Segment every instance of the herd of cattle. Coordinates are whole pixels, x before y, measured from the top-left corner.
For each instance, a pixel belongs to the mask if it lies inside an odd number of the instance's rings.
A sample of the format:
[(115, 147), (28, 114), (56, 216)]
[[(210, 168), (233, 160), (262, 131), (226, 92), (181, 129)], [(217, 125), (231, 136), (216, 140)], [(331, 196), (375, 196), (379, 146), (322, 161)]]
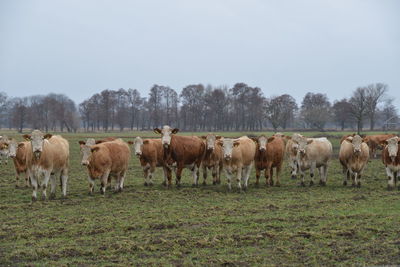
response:
[[(253, 138), (245, 136), (238, 138), (226, 138), (212, 134), (200, 137), (175, 135), (180, 130), (165, 126), (161, 129), (155, 128), (155, 132), (161, 135), (161, 139), (143, 139), (137, 136), (133, 142), (126, 142), (118, 138), (109, 138), (98, 140), (91, 138), (79, 142), (81, 154), (81, 164), (88, 168), (89, 193), (93, 193), (94, 185), (97, 178), (101, 183), (100, 193), (104, 194), (113, 177), (116, 181), (114, 190), (122, 191), (131, 155), (130, 145), (133, 145), (134, 154), (138, 157), (144, 173), (145, 185), (153, 185), (152, 178), (157, 167), (163, 168), (164, 185), (170, 187), (172, 183), (172, 171), (176, 176), (176, 186), (180, 187), (182, 170), (187, 167), (192, 173), (194, 186), (198, 185), (200, 169), (203, 168), (203, 184), (206, 184), (208, 169), (212, 172), (213, 184), (220, 184), (221, 174), (224, 169), (230, 191), (232, 178), (236, 179), (239, 190), (246, 190), (253, 164), (256, 171), (256, 185), (259, 185), (260, 176), (263, 170), (267, 185), (280, 187), (280, 178), (283, 162), (286, 156), (294, 179), (299, 175), (301, 179), (300, 186), (305, 186), (305, 171), (310, 170), (310, 186), (314, 184), (314, 176), (317, 169), (320, 176), (319, 185), (326, 186), (328, 166), (333, 152), (332, 145), (327, 138), (309, 138), (296, 133), (289, 137), (279, 133), (269, 137), (263, 135)], [(66, 196), (69, 164), (69, 142), (59, 135), (44, 134), (37, 129), (30, 134), (23, 135), (25, 141), (19, 142), (12, 138), (0, 137), (0, 162), (7, 162), (7, 157), (12, 157), (16, 173), (16, 186), (21, 175), (25, 176), (26, 186), (33, 187), (32, 200), (36, 200), (38, 187), (42, 189), (42, 198), (46, 200), (46, 191), (49, 180), (51, 187), (50, 198), (54, 198), (57, 184), (56, 176), (60, 178), (63, 198)], [(342, 137), (340, 143), (339, 160), (343, 168), (344, 179), (343, 186), (351, 178), (353, 186), (360, 187), (362, 175), (371, 155), (376, 156), (376, 150), (380, 145), (383, 149), (382, 158), (388, 178), (388, 189), (395, 189), (397, 177), (400, 173), (400, 152), (398, 148), (400, 140), (396, 135), (379, 135), (361, 136), (353, 134)], [(276, 180), (273, 179), (274, 171)]]

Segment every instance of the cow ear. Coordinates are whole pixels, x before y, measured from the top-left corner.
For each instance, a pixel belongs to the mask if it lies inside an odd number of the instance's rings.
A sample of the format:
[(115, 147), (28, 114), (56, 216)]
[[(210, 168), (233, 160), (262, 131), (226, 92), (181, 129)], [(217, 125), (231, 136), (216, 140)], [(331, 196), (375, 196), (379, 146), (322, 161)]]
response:
[(148, 140), (143, 140), (143, 144), (149, 144), (151, 142)]
[(24, 143), (19, 143), (18, 146), (18, 148), (20, 148), (24, 147)]
[(158, 134), (161, 134), (161, 130), (158, 128), (154, 128), (154, 130), (153, 131)]
[(273, 141), (275, 138), (273, 135), (272, 137), (271, 137), (267, 139), (268, 143)]
[(85, 143), (86, 142), (82, 141), (77, 142), (82, 146), (83, 145), (85, 145)]
[(31, 135), (29, 134), (24, 134), (23, 137), (26, 141), (30, 141), (31, 139)]
[(290, 140), (293, 138), (290, 136), (284, 136), (285, 139)]
[(309, 141), (308, 139), (307, 144), (311, 144), (314, 140), (312, 139), (310, 140)]
[(234, 147), (236, 147), (240, 145), (240, 142), (239, 141), (235, 141), (233, 144)]
[(179, 129), (178, 128), (174, 128), (172, 131), (172, 134), (175, 134), (179, 132)]
[(257, 145), (258, 141), (258, 138), (256, 137), (252, 137), (249, 139), (253, 140)]
[(219, 140), (223, 137), (218, 135), (217, 135), (216, 138), (216, 140)]
[(206, 138), (207, 140), (207, 136), (201, 136), (201, 138), (205, 140)]
[(223, 142), (220, 140), (219, 139), (216, 143), (218, 144), (216, 145), (223, 146)]
[(92, 147), (91, 150), (92, 153), (98, 151), (100, 148), (96, 146), (94, 147)]
[(131, 141), (126, 142), (130, 145), (131, 145), (135, 142)]
[[(385, 140), (381, 141), (383, 142), (380, 142), (381, 147), (382, 146), (385, 146), (389, 143)], [(363, 141), (364, 143), (364, 140)]]
[(367, 143), (368, 143), (368, 139), (369, 138), (365, 137), (363, 139), (362, 137), (362, 142)]
[(48, 134), (48, 133), (44, 135), (44, 139), (50, 139), (52, 136), (52, 134)]

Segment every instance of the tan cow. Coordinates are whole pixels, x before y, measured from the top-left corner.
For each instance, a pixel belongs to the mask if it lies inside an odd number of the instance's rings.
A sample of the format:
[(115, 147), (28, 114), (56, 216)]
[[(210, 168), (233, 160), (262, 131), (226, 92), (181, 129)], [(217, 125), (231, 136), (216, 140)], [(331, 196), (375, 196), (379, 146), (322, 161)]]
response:
[(366, 142), (365, 137), (364, 139), (358, 135), (347, 137), (341, 144), (339, 154), (339, 160), (343, 168), (344, 177), (343, 184), (345, 186), (347, 185), (347, 181), (352, 177), (352, 186), (361, 186), (361, 180), (362, 174), (366, 166), (369, 159), (369, 148)]
[[(124, 185), (124, 181), (128, 168), (128, 164), (131, 156), (128, 144), (121, 139), (116, 139), (116, 140), (93, 145), (81, 144), (82, 159), (81, 164), (88, 167), (89, 194), (93, 194), (95, 180), (98, 179), (101, 181), (100, 193), (104, 194), (110, 177), (115, 177), (116, 181), (115, 189), (117, 192), (122, 191)], [(92, 140), (89, 144), (93, 142)]]
[(202, 162), (203, 172), (203, 185), (207, 184), (206, 183), (207, 175), (207, 170), (210, 169), (212, 170), (213, 184), (215, 185), (221, 182), (220, 178), (223, 167), (223, 160), (222, 162), (223, 157), (222, 148), (215, 143), (223, 137), (212, 134), (209, 134), (206, 136), (202, 136), (203, 141), (205, 139), (206, 149), (205, 155)]
[(0, 136), (0, 165), (1, 165), (3, 161), (7, 166), (8, 162), (8, 141), (9, 139), (5, 136)]
[[(161, 129), (157, 128), (153, 129), (155, 133), (161, 134), (162, 138), (161, 138), (164, 151), (163, 160), (166, 166), (172, 169), (175, 164), (176, 166), (176, 184), (178, 188), (181, 183), (181, 176), (183, 168), (187, 168), (192, 171), (193, 181), (193, 186), (198, 186), (199, 170), (205, 151), (205, 145), (202, 139), (196, 136), (180, 136), (174, 135), (180, 130), (176, 128), (174, 129), (166, 125)], [(168, 187), (171, 187), (171, 174), (169, 173), (167, 178), (168, 180)]]
[(274, 185), (273, 176), (273, 168), (277, 169), (276, 170), (276, 180), (275, 185), (280, 187), (280, 175), (284, 157), (285, 148), (285, 144), (283, 138), (278, 136), (273, 136), (269, 138), (263, 135), (256, 138), (252, 138), (256, 145), (256, 150), (255, 154), (254, 163), (256, 171), (256, 185), (259, 186), (259, 180), (261, 171), (265, 169), (265, 174), (266, 184), (272, 186)]
[(23, 175), (25, 179), (25, 183), (26, 187), (30, 187), (30, 181), (27, 170), (26, 158), (27, 152), (27, 148), (29, 144), (27, 141), (18, 143), (15, 139), (11, 138), (8, 145), (9, 151), (8, 153), (10, 158), (12, 158), (13, 161), (16, 174), (15, 173), (16, 183), (16, 187), (19, 187), (19, 179), (21, 175)]
[(292, 179), (296, 179), (299, 166), (298, 165), (297, 158), (298, 146), (295, 142), (295, 140), (298, 140), (303, 136), (297, 133), (295, 133), (291, 136), (293, 137), (285, 136), (286, 141), (285, 150), (285, 154), (288, 161), (288, 164), (291, 170), (291, 177)]
[(376, 158), (377, 154), (377, 150), (378, 148), (382, 148), (381, 144), (386, 141), (386, 140), (396, 136), (395, 134), (380, 134), (378, 135), (369, 135), (365, 137), (365, 141), (369, 147), (370, 151), (370, 155)]
[(305, 186), (304, 171), (310, 169), (310, 178), (311, 176), (310, 186), (314, 185), (314, 175), (315, 169), (318, 169), (320, 175), (320, 179), (319, 183), (321, 186), (325, 186), (327, 181), (327, 176), (328, 164), (333, 152), (332, 145), (330, 141), (326, 137), (318, 138), (312, 138), (300, 137), (299, 139), (293, 140), (296, 145), (298, 145), (297, 150), (297, 155), (298, 171), (300, 175), (302, 180), (300, 184), (301, 186)]
[[(388, 179), (388, 187), (387, 185), (388, 190), (391, 190), (395, 188), (397, 183), (397, 180), (400, 175), (400, 152), (399, 148), (400, 138), (396, 136), (391, 138), (390, 138), (381, 143), (382, 144), (384, 148), (382, 154), (382, 161), (385, 166)], [(399, 188), (400, 190), (400, 185)]]
[(28, 174), (31, 180), (32, 187), (33, 187), (32, 199), (34, 202), (37, 198), (38, 183), (41, 176), (45, 176), (40, 184), (42, 187), (42, 199), (46, 199), (46, 191), (49, 179), (51, 183), (51, 193), (50, 197), (51, 199), (55, 198), (56, 182), (56, 176), (60, 175), (60, 178), (62, 182), (62, 193), (63, 197), (66, 197), (67, 191), (68, 172), (69, 162), (69, 144), (67, 140), (58, 135), (44, 134), (38, 130), (34, 130), (31, 135), (27, 134), (23, 136), (25, 139), (30, 141), (26, 146), (26, 159)]
[(134, 145), (134, 151), (135, 155), (139, 158), (141, 165), (143, 169), (145, 182), (144, 181), (144, 186), (153, 185), (153, 181), (152, 180), (156, 167), (162, 167), (164, 175), (164, 180), (163, 184), (166, 185), (168, 173), (170, 173), (170, 169), (164, 165), (163, 156), (163, 147), (160, 139), (143, 139), (139, 137), (136, 137), (133, 143)]
[(243, 136), (237, 139), (230, 139), (226, 138), (217, 142), (218, 145), (222, 147), (223, 153), (223, 167), (225, 171), (228, 182), (228, 189), (231, 190), (231, 181), (232, 175), (235, 175), (239, 190), (242, 190), (242, 186), (241, 183), (243, 183), (244, 190), (246, 190), (248, 185), (248, 181), (254, 160), (256, 149), (256, 145), (253, 140), (252, 140), (246, 136)]

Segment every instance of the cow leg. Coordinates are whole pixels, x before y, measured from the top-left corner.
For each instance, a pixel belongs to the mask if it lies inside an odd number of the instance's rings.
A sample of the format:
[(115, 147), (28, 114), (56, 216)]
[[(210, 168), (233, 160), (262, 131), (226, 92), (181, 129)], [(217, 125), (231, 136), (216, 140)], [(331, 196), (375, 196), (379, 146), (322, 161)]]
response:
[(223, 165), (221, 162), (218, 167), (218, 177), (217, 184), (221, 184), (221, 176), (223, 169)]
[(120, 191), (120, 186), (121, 178), (122, 174), (121, 173), (117, 173), (115, 177), (116, 179), (116, 183), (114, 187), (114, 190), (116, 193)]
[(273, 174), (272, 164), (268, 164), (265, 170), (265, 174), (266, 184), (270, 186), (273, 186), (274, 185), (273, 176), (272, 178)]
[(42, 185), (41, 183), (42, 191), (42, 200), (46, 200), (47, 196), (47, 186), (50, 179), (50, 176), (54, 176), (54, 174), (51, 174), (51, 171), (46, 171), (44, 173), (44, 177)]
[(171, 169), (167, 167), (163, 167), (165, 179), (164, 181), (165, 183), (164, 185), (168, 187), (171, 187), (172, 185), (172, 173)]
[(260, 170), (257, 166), (256, 169), (256, 179), (255, 186), (258, 187), (259, 185), (259, 180), (261, 171)]
[(148, 184), (149, 175), (149, 171), (150, 167), (149, 164), (146, 164), (143, 168), (145, 183), (144, 181), (144, 186), (147, 186)]
[(92, 195), (94, 190), (95, 180), (93, 179), (88, 175), (89, 189), (89, 194)]
[(277, 166), (276, 167), (276, 183), (275, 185), (279, 187), (281, 186), (280, 181), (280, 175), (282, 167), (282, 163)]
[(101, 177), (101, 186), (100, 190), (101, 194), (105, 194), (107, 184), (110, 171), (106, 171)]
[(244, 188), (246, 191), (248, 186), (248, 182), (250, 175), (252, 166), (251, 164), (245, 167), (245, 179), (244, 184)]
[(50, 182), (51, 188), (50, 195), (50, 199), (55, 199), (55, 193), (57, 185), (56, 175), (54, 174), (53, 173), (50, 177)]
[(322, 186), (326, 186), (327, 176), (327, 168), (328, 166), (326, 165), (324, 165), (319, 168), (320, 176), (320, 183), (318, 183)]
[(236, 176), (237, 186), (240, 192), (242, 189), (241, 183), (242, 171), (243, 171), (242, 167), (238, 167), (237, 170)]
[(36, 201), (37, 199), (38, 182), (37, 179), (38, 177), (35, 175), (30, 175), (31, 179), (31, 183), (33, 191), (32, 194), (32, 201)]
[(314, 184), (314, 179), (316, 166), (316, 162), (312, 162), (310, 168), (310, 178), (311, 176), (310, 184), (308, 185), (313, 186)]
[(300, 176), (301, 180), (300, 186), (303, 186), (304, 188), (305, 184), (305, 176), (304, 172), (300, 169), (298, 169), (299, 171)]
[(62, 189), (62, 197), (65, 198), (66, 198), (67, 192), (68, 174), (68, 169), (63, 169), (61, 172)]
[(16, 171), (15, 175), (16, 185), (15, 183), (15, 188), (18, 188), (19, 186), (19, 175), (18, 171)]
[(178, 164), (176, 172), (176, 187), (178, 187), (178, 189), (181, 185), (181, 176), (183, 168), (183, 166), (179, 166)]
[(203, 171), (203, 185), (206, 185), (206, 181), (208, 173), (207, 175), (207, 165), (206, 167), (203, 163), (202, 167)]
[(195, 163), (192, 169), (193, 182), (193, 186), (198, 186), (198, 177), (199, 179), (198, 174), (199, 174), (197, 165)]
[(395, 179), (394, 175), (395, 175), (390, 169), (389, 167), (386, 167), (386, 171), (388, 178), (388, 183), (387, 190), (391, 190), (395, 188)]
[(31, 184), (30, 178), (27, 171), (23, 172), (23, 173), (25, 177), (25, 187), (29, 187)]
[(232, 187), (231, 188), (231, 183), (232, 173), (230, 169), (226, 168), (225, 169), (225, 174), (227, 178), (228, 186), (228, 190), (231, 191)]
[(293, 160), (290, 161), (291, 173), (291, 179), (297, 179), (297, 172), (299, 168), (298, 169), (297, 161)]
[(218, 165), (215, 164), (212, 168), (213, 186), (214, 184), (215, 186), (218, 182), (218, 167), (219, 169)]
[[(120, 192), (123, 190), (124, 186), (124, 182), (126, 175), (126, 171), (125, 171), (121, 174), (120, 185), (120, 189), (119, 187)], [(151, 180), (151, 185), (153, 185), (152, 181)]]
[[(152, 164), (150, 168), (149, 173), (148, 185), (151, 186), (153, 185), (153, 176), (156, 169), (156, 164), (154, 164), (156, 163)], [(123, 179), (125, 179), (126, 173), (125, 171), (124, 174)]]

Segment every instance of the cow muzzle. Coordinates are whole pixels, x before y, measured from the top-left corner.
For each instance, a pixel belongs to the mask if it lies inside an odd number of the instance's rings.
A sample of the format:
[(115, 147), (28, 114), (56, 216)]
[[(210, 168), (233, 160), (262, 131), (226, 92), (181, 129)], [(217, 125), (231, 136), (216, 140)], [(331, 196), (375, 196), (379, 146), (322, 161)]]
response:
[(37, 150), (34, 152), (35, 159), (36, 157), (37, 159), (40, 158), (41, 154), (41, 151)]
[(266, 148), (265, 147), (261, 147), (258, 149), (262, 152), (266, 151)]
[(395, 163), (396, 157), (397, 156), (390, 156), (391, 159), (393, 163)]
[(226, 155), (224, 156), (225, 160), (230, 161), (231, 159), (231, 155)]
[(134, 154), (138, 157), (139, 157), (143, 154), (141, 152), (137, 152)]
[(90, 165), (89, 164), (89, 162), (87, 161), (83, 161), (82, 160), (81, 165), (86, 166)]

